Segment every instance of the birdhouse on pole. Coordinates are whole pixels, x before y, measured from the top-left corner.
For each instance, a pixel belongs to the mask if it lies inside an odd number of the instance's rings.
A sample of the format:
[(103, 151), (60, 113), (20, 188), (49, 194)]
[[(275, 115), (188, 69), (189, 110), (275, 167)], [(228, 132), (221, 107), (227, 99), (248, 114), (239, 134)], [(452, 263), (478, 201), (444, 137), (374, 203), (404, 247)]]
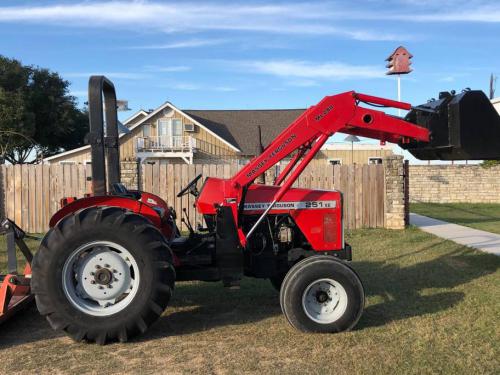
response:
[(410, 59), (414, 56), (409, 53), (407, 49), (402, 46), (400, 46), (385, 60), (389, 63), (385, 66), (390, 69), (386, 73), (387, 75), (402, 74), (409, 74), (412, 70), (410, 67), (411, 63)]

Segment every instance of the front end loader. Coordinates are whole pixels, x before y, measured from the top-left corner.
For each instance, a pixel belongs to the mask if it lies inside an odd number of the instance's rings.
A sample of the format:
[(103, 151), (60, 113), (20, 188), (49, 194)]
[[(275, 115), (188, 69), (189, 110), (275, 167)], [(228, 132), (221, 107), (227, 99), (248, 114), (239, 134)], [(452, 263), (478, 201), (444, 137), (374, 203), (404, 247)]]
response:
[[(129, 190), (120, 181), (119, 142), (117, 129), (116, 98), (113, 84), (103, 76), (92, 76), (89, 85), (90, 142), (92, 161), (92, 196), (69, 200), (51, 219), (50, 228), (33, 259), (31, 286), (39, 311), (54, 329), (63, 331), (77, 341), (84, 340), (103, 344), (109, 341), (124, 341), (147, 330), (159, 317), (168, 305), (176, 281), (190, 280), (219, 281), (226, 287), (237, 287), (244, 276), (269, 279), (280, 294), (279, 298), (282, 311), (291, 325), (302, 331), (330, 333), (351, 330), (362, 316), (365, 297), (362, 282), (351, 264), (352, 250), (344, 238), (343, 205), (342, 192), (292, 188), (295, 181), (329, 138), (338, 131), (398, 144), (420, 158), (454, 160), (465, 156), (469, 159), (500, 158), (500, 119), (482, 93), (471, 90), (461, 94), (443, 93), (437, 101), (414, 107), (409, 104), (353, 92), (329, 96), (308, 109), (279, 135), (256, 157), (230, 179), (197, 176), (177, 194), (178, 198), (188, 193), (195, 197), (195, 206), (205, 222), (194, 230), (188, 218), (183, 218), (189, 228), (189, 235), (183, 237), (176, 226), (176, 212), (158, 196), (146, 192)], [(265, 172), (283, 159), (289, 162), (272, 184), (266, 185), (255, 183)], [(410, 111), (404, 119), (384, 113), (379, 107), (396, 108)]]

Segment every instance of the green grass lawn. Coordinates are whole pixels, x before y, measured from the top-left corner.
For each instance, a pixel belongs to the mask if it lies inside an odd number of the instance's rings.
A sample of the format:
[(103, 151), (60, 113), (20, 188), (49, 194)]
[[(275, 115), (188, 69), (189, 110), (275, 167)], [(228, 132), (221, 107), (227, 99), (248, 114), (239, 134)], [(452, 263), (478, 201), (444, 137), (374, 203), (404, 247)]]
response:
[(419, 214), (454, 223), (482, 230), (500, 234), (500, 204), (474, 204), (458, 203), (446, 204), (424, 203), (411, 203), (410, 211)]
[(170, 373), (218, 374), (249, 373), (270, 374), (274, 373), (297, 374), (313, 373), (324, 374), (498, 374), (500, 367), (500, 258), (493, 255), (481, 253), (411, 228), (403, 231), (375, 230), (355, 230), (348, 236), (354, 250), (354, 266), (363, 280), (367, 296), (365, 312), (356, 328), (351, 332), (328, 335), (299, 333), (289, 326), (281, 313), (277, 293), (266, 280), (244, 279), (240, 290), (224, 290), (219, 283), (186, 282), (177, 284), (171, 304), (160, 320), (143, 336), (127, 344), (114, 344), (102, 347), (83, 343), (75, 343), (63, 335), (52, 331), (44, 320), (32, 308), (0, 328), (0, 373), (98, 373)]
[[(7, 262), (6, 241), (6, 236), (0, 236), (0, 274), (5, 274), (7, 271)], [(17, 249), (18, 268), (18, 272), (22, 273), (25, 267), (26, 261), (21, 252)], [(32, 251), (34, 253), (38, 247), (39, 241), (34, 240), (30, 239), (25, 239), (25, 242)]]

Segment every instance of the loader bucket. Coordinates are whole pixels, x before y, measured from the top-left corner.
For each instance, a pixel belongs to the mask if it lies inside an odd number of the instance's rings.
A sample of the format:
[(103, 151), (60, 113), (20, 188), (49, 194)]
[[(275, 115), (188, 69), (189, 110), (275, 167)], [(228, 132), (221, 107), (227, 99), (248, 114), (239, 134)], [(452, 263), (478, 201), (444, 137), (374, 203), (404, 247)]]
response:
[(430, 143), (414, 141), (399, 145), (404, 149), (408, 150), (412, 155), (421, 160), (500, 160), (500, 116), (484, 93), (480, 91), (465, 90), (459, 94), (444, 92), (440, 93), (438, 100), (434, 99), (425, 104), (413, 108), (407, 115), (405, 120), (426, 128), (430, 131)]

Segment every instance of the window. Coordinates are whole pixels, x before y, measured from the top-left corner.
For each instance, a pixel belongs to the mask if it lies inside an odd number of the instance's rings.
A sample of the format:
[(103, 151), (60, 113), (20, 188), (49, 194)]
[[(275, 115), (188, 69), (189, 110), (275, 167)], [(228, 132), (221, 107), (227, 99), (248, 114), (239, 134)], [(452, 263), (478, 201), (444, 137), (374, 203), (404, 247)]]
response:
[(183, 131), (182, 122), (180, 119), (172, 119), (172, 136), (182, 136)]
[(150, 137), (151, 135), (151, 125), (149, 124), (145, 124), (143, 127), (143, 137)]
[(158, 121), (158, 135), (161, 136), (182, 136), (183, 129), (182, 125), (182, 121), (179, 119), (161, 119), (159, 120)]
[(167, 118), (169, 119), (158, 119), (158, 131), (159, 141), (162, 146), (169, 147), (182, 147), (182, 140), (183, 130), (182, 121), (179, 119)]
[(369, 157), (368, 160), (368, 164), (373, 165), (382, 164), (382, 158), (378, 157)]
[(342, 159), (328, 159), (328, 163), (331, 165), (342, 165)]
[(168, 126), (170, 121), (167, 119), (162, 119), (158, 120), (158, 136), (164, 136), (168, 135), (168, 130), (169, 126)]

